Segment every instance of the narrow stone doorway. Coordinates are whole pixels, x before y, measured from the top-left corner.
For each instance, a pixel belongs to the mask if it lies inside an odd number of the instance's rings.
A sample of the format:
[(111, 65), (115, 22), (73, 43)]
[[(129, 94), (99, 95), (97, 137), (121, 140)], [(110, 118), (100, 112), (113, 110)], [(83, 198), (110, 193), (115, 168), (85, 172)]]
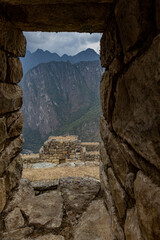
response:
[(139, 0), (133, 1), (118, 0), (114, 2), (110, 0), (96, 1), (92, 0), (87, 1), (79, 0), (74, 1), (56, 0), (43, 2), (42, 0), (33, 1), (7, 0), (1, 0), (0, 23), (0, 53), (1, 57), (0, 74), (0, 152), (0, 209), (1, 215), (0, 224), (1, 238), (5, 240), (29, 235), (33, 229), (20, 227), (20, 231), (11, 231), (9, 236), (4, 222), (6, 211), (21, 176), (21, 159), (19, 154), (22, 150), (23, 140), (21, 135), (23, 122), (23, 116), (19, 110), (22, 104), (22, 91), (17, 84), (21, 78), (22, 69), (18, 57), (24, 56), (26, 49), (26, 41), (22, 33), (23, 30), (61, 31), (103, 32), (101, 43), (101, 63), (106, 70), (101, 81), (101, 99), (103, 114), (101, 121), (101, 134), (103, 142), (101, 149), (102, 160), (101, 169), (101, 186), (104, 191), (104, 200), (112, 220), (112, 228), (116, 239), (136, 239), (159, 240), (160, 233), (159, 222), (160, 177), (159, 150), (160, 143), (159, 130), (159, 95), (159, 47), (160, 43), (159, 0), (154, 1), (148, 0), (143, 3)]

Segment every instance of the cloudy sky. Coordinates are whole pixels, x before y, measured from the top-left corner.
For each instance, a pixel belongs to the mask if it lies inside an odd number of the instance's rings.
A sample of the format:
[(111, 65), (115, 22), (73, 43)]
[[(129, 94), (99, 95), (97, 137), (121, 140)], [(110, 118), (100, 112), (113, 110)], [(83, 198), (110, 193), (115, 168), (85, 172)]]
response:
[(27, 43), (27, 49), (32, 52), (36, 51), (38, 48), (52, 52), (57, 52), (60, 56), (64, 54), (73, 55), (77, 54), (79, 52), (88, 48), (93, 48), (98, 54), (99, 52), (100, 46), (100, 42), (101, 34), (78, 33), (69, 33), (67, 32), (63, 33), (59, 33), (39, 32), (24, 32), (25, 37), (26, 35)]

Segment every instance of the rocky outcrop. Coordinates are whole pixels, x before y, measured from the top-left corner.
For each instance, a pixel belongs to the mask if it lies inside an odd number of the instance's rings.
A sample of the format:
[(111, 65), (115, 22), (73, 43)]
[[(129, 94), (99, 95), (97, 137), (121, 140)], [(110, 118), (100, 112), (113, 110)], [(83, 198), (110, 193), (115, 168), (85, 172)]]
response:
[(88, 239), (97, 240), (97, 239), (104, 240), (114, 240), (114, 238), (111, 227), (111, 220), (107, 211), (104, 205), (103, 200), (94, 200), (89, 206), (86, 211), (82, 216), (79, 222), (75, 228), (74, 231), (74, 240), (84, 240)]

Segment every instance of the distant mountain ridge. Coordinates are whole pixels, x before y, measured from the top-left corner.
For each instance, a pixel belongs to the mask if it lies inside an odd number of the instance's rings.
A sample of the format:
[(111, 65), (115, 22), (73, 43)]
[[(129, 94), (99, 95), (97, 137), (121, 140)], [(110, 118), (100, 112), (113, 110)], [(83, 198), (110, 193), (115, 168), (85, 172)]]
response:
[(84, 51), (82, 51), (79, 53), (73, 56), (70, 56), (66, 54), (60, 57), (57, 53), (52, 53), (48, 51), (43, 51), (42, 49), (38, 49), (34, 52), (32, 53), (29, 51), (27, 51), (25, 57), (23, 58), (21, 58), (22, 66), (23, 66), (23, 70), (24, 76), (28, 71), (29, 70), (38, 65), (41, 63), (47, 63), (53, 61), (59, 62), (61, 61), (66, 62), (68, 61), (72, 63), (73, 64), (83, 61), (93, 61), (100, 60), (100, 56), (92, 49), (89, 48)]
[(100, 80), (103, 70), (101, 67), (100, 61), (85, 61), (72, 64), (70, 61), (64, 62), (53, 61), (55, 62), (42, 63), (28, 71), (25, 75), (23, 81), (20, 83), (23, 90), (24, 99), (22, 110), (24, 114), (24, 129), (23, 131), (25, 142), (24, 148), (36, 152), (38, 151), (44, 140), (46, 140), (49, 135), (64, 135), (69, 134), (78, 135), (81, 140), (86, 141), (95, 141), (99, 140), (99, 117), (101, 113), (99, 94), (99, 88)]

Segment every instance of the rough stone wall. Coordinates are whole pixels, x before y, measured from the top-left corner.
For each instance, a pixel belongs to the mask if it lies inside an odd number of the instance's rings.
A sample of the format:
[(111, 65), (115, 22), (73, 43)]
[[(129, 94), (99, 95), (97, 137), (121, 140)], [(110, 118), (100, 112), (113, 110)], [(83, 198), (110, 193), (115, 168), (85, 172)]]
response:
[(22, 103), (22, 90), (17, 84), (21, 79), (23, 74), (22, 67), (21, 63), (18, 57), (24, 56), (26, 49), (26, 41), (23, 35), (22, 31), (17, 29), (3, 17), (3, 13), (0, 17), (0, 231), (4, 229), (3, 214), (4, 216), (3, 210), (8, 200), (12, 195), (15, 188), (18, 184), (21, 176), (22, 167), (22, 163), (21, 158), (19, 153), (21, 152), (23, 144), (23, 136), (21, 135), (23, 124), (23, 116), (20, 110)]
[(81, 149), (82, 161), (86, 162), (89, 161), (100, 162), (100, 157), (99, 146), (99, 142), (82, 142), (81, 145)]
[(92, 151), (94, 152), (90, 151), (86, 151), (85, 153), (82, 153), (82, 161), (86, 162), (91, 161), (99, 163), (100, 161), (100, 152), (98, 151)]
[(39, 152), (40, 161), (45, 161), (52, 162), (57, 164), (61, 163), (68, 162), (75, 160), (81, 160), (81, 153), (80, 155), (81, 149), (81, 143), (80, 139), (79, 141), (77, 136), (69, 136), (65, 137), (60, 136), (56, 137), (49, 137), (49, 138), (44, 144), (41, 148)]
[(8, 18), (13, 22), (16, 27), (25, 31), (33, 31), (66, 32), (85, 32), (92, 33), (96, 32), (98, 33), (104, 31), (106, 23), (109, 18), (113, 0), (65, 0), (20, 0), (16, 1), (12, 0), (1, 0), (0, 3), (5, 7), (5, 11)]
[(99, 151), (99, 142), (83, 142), (81, 143), (82, 151), (84, 150), (85, 151), (93, 151), (91, 152), (95, 151)]
[(147, 1), (133, 0), (117, 0), (110, 24), (107, 27), (101, 39), (101, 56), (102, 66), (106, 68), (101, 80), (101, 101), (103, 112), (101, 119), (100, 128), (101, 136), (103, 141), (101, 145), (101, 185), (104, 191), (104, 196), (105, 202), (112, 220), (112, 226), (116, 239), (121, 240), (160, 240), (160, 137), (159, 127), (160, 117), (160, 62), (159, 5), (159, 1), (145, 0)]
[(22, 155), (23, 163), (28, 164), (33, 163), (46, 162), (50, 162), (55, 164), (68, 163), (78, 161), (93, 161), (100, 162), (99, 143), (90, 142), (88, 143), (86, 142), (84, 143), (79, 140), (78, 141), (78, 136), (50, 136), (49, 138), (40, 149), (39, 154), (24, 154)]
[[(115, 4), (115, 9), (103, 23), (106, 23), (106, 29), (103, 34), (101, 42), (101, 58), (102, 66), (106, 69), (101, 81), (101, 99), (103, 114), (101, 121), (101, 135), (103, 141), (101, 147), (102, 164), (101, 165), (101, 185), (104, 192), (104, 199), (110, 215), (112, 223), (112, 228), (116, 239), (121, 240), (159, 240), (160, 232), (159, 224), (160, 220), (160, 137), (159, 129), (160, 115), (160, 43), (160, 7), (159, 0), (147, 0), (143, 1), (137, 0), (117, 0)], [(23, 143), (23, 139), (21, 135), (23, 120), (22, 114), (19, 110), (22, 104), (22, 92), (20, 88), (17, 84), (20, 80), (22, 76), (22, 68), (18, 57), (25, 55), (26, 42), (21, 30), (15, 28), (14, 22), (19, 22), (22, 30), (28, 23), (27, 13), (31, 11), (24, 11), (25, 15), (20, 11), (14, 11), (15, 7), (10, 7), (11, 11), (8, 15), (13, 24), (5, 20), (3, 12), (3, 6), (1, 6), (0, 13), (0, 215), (0, 230), (2, 233), (5, 229), (4, 219), (5, 215), (3, 210), (5, 206), (19, 182), (22, 166), (19, 154), (22, 148)], [(55, 28), (59, 31), (65, 28), (65, 22), (63, 22)], [(82, 15), (73, 27), (78, 30), (79, 22), (84, 20)], [(35, 23), (33, 30), (37, 30), (39, 24)], [(25, 229), (21, 226), (21, 231), (28, 231), (31, 229)], [(10, 231), (12, 237), (18, 233)], [(42, 30), (46, 30), (47, 26), (43, 25)], [(36, 19), (34, 13), (32, 18)], [(29, 30), (30, 25), (25, 28)], [(97, 16), (102, 19), (97, 12)], [(96, 31), (90, 27), (91, 31)], [(48, 20), (49, 13), (46, 16)], [(86, 16), (86, 22), (89, 20)], [(51, 25), (48, 29), (52, 29)], [(91, 14), (91, 19), (94, 19)], [(104, 8), (102, 7), (104, 15)]]
[(23, 164), (29, 164), (36, 163), (40, 162), (39, 154), (21, 154), (22, 160), (23, 160)]

